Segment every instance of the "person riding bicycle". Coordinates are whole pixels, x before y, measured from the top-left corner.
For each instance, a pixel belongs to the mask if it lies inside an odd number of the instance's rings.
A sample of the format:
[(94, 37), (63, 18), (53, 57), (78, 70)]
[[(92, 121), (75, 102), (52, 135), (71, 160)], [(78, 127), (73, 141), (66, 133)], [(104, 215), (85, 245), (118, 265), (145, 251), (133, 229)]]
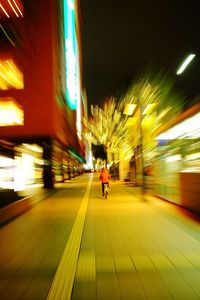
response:
[(102, 186), (102, 196), (104, 196), (104, 185), (107, 184), (108, 184), (109, 187), (109, 183), (110, 175), (106, 167), (102, 169), (99, 179), (101, 180)]

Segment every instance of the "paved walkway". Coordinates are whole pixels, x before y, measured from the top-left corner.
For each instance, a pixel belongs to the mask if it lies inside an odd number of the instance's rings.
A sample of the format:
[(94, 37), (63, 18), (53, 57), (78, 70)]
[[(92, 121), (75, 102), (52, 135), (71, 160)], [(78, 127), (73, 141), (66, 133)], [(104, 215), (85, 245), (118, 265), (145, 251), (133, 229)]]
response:
[(100, 299), (137, 299), (200, 299), (200, 222), (192, 214), (164, 201), (148, 196), (145, 201), (139, 194), (138, 189), (116, 182), (111, 182), (111, 191), (107, 200), (101, 198), (100, 184), (98, 180), (98, 175), (95, 174), (90, 187), (88, 183), (90, 174), (86, 174), (63, 185), (63, 189), (35, 205), (31, 210), (0, 229), (0, 300), (31, 299), (37, 300), (44, 299)]

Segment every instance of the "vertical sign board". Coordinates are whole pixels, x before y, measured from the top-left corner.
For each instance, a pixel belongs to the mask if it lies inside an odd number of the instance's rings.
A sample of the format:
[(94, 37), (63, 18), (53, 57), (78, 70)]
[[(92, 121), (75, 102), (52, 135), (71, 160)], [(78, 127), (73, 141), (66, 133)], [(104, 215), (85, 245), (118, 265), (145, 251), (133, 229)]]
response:
[(77, 102), (76, 119), (76, 125), (78, 138), (81, 140), (82, 138), (81, 134), (82, 132), (82, 120), (81, 103), (81, 98), (80, 85), (81, 87), (80, 80), (80, 73), (79, 56), (79, 52), (77, 47), (76, 56), (76, 62), (77, 62), (76, 66), (76, 70), (77, 90)]
[(81, 138), (81, 133), (82, 129), (81, 124), (81, 104), (80, 81), (80, 69), (79, 56), (79, 52), (76, 34), (75, 6), (74, 3), (75, 0), (63, 0), (64, 16), (64, 35), (65, 57), (65, 61), (66, 97), (69, 106), (72, 110), (76, 110), (77, 120), (76, 119), (77, 134), (80, 140)]
[(65, 64), (66, 86), (66, 98), (70, 108), (72, 109), (76, 109), (77, 105), (77, 89), (79, 88), (78, 84), (77, 71), (77, 45), (75, 21), (75, 15), (74, 0), (63, 0), (64, 16), (64, 28), (65, 60)]

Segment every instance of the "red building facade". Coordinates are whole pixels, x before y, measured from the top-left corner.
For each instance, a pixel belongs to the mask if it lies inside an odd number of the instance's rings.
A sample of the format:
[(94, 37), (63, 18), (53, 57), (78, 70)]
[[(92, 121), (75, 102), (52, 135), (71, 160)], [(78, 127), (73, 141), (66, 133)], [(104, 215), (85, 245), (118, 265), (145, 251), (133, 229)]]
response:
[[(81, 124), (77, 125), (77, 121), (84, 112), (81, 97), (82, 93), (81, 72), (80, 37), (78, 11), (77, 2), (73, 3), (75, 14), (75, 30), (79, 57), (78, 65), (79, 69), (78, 88), (79, 99), (75, 108), (70, 107), (66, 94), (67, 84), (65, 67), (66, 63), (64, 29), (64, 1), (48, 0), (43, 0), (15, 1), (18, 7), (10, 7), (6, 0), (0, 6), (2, 24), (1, 39), (4, 45), (0, 52), (0, 60), (1, 64), (0, 73), (0, 106), (5, 113), (0, 118), (0, 137), (14, 144), (14, 156), (23, 170), (23, 155), (29, 162), (32, 170), (28, 176), (28, 183), (39, 181), (43, 178), (45, 187), (52, 187), (54, 181), (62, 181), (78, 174), (84, 159), (84, 146), (81, 139)], [(8, 78), (9, 70), (13, 71), (13, 78)], [(18, 17), (14, 11), (18, 12)]]

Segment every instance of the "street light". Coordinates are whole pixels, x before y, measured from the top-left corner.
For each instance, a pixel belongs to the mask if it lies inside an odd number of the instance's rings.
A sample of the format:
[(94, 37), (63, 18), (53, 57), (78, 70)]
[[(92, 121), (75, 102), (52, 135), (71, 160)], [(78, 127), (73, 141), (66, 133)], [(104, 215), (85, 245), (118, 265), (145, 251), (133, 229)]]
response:
[(125, 108), (124, 109), (123, 114), (130, 116), (132, 115), (135, 110), (135, 109), (137, 105), (135, 104), (126, 104)]
[(182, 64), (179, 68), (176, 74), (179, 75), (183, 73), (183, 72), (189, 64), (193, 59), (195, 56), (195, 54), (190, 54), (184, 61)]

